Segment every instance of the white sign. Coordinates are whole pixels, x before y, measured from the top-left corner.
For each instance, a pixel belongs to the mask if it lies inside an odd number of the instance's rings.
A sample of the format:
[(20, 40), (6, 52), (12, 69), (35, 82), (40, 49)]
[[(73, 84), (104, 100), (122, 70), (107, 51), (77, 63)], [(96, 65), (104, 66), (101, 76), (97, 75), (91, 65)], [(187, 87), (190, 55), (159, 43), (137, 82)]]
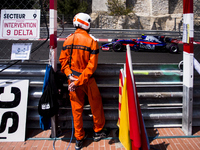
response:
[(28, 91), (29, 81), (27, 80), (0, 80), (0, 142), (22, 141), (26, 140), (25, 139), (26, 119), (27, 109)]
[(5, 9), (1, 10), (1, 28), (0, 30), (1, 38), (8, 39), (32, 39), (39, 38), (40, 34), (40, 10), (30, 10), (12, 9), (14, 10), (8, 9)]
[(189, 24), (183, 24), (183, 35), (182, 42), (185, 43), (189, 43), (189, 34), (190, 36), (189, 29)]
[(11, 60), (29, 60), (31, 48), (32, 47), (32, 43), (13, 43), (12, 47)]

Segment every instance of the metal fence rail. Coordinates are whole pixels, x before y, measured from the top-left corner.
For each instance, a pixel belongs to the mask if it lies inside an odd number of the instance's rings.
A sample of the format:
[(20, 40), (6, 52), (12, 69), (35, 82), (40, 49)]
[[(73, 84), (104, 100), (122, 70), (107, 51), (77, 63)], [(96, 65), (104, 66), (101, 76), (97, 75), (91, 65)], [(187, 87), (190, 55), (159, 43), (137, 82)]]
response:
[[(151, 35), (160, 35), (178, 39), (181, 40), (182, 40), (182, 31), (172, 31), (154, 30), (144, 30), (126, 29), (119, 29), (121, 30), (113, 29), (107, 29), (91, 28), (90, 33), (91, 34), (95, 36), (96, 38), (103, 39), (110, 39), (123, 38), (128, 39), (133, 38), (137, 38), (141, 37), (142, 34)], [(57, 31), (60, 36), (57, 37), (59, 38), (63, 38), (67, 37), (67, 36), (75, 31), (75, 29), (73, 28), (64, 28), (64, 32), (63, 29), (58, 29)], [(200, 41), (200, 31), (194, 31), (194, 41)], [(41, 30), (41, 37), (45, 37), (47, 33), (44, 31), (43, 33)]]
[[(182, 99), (182, 73), (179, 69), (177, 64), (133, 64), (133, 67), (140, 104), (146, 127), (182, 127), (182, 106), (183, 108)], [(45, 64), (26, 63), (21, 64), (19, 64), (11, 67), (10, 69), (6, 70), (0, 74), (0, 79), (27, 79), (30, 81), (29, 90), (28, 103), (28, 107), (27, 128), (39, 128), (39, 115), (37, 111), (37, 106), (42, 93), (42, 89), (44, 76), (45, 72)], [(97, 69), (95, 73), (95, 77), (101, 93), (103, 100), (103, 106), (105, 111), (106, 123), (106, 127), (117, 128), (116, 124), (118, 117), (118, 93), (119, 71), (123, 66), (123, 64), (99, 64)], [(67, 86), (65, 82), (64, 87), (64, 94), (62, 98), (59, 98), (60, 107), (58, 117), (58, 125), (62, 128), (71, 128), (71, 112), (70, 103), (68, 99)], [(200, 80), (197, 74), (195, 76), (194, 101), (193, 126), (199, 126), (199, 114), (200, 112), (198, 108), (200, 104), (199, 100)], [(88, 128), (92, 127), (92, 118), (89, 105), (86, 98), (83, 117), (84, 121), (84, 127)], [(0, 63), (0, 69), (4, 68), (8, 64)], [(58, 64), (58, 68), (60, 67)]]
[[(181, 39), (182, 33), (181, 33), (177, 31), (171, 31), (153, 30), (142, 30), (124, 29), (119, 29), (121, 30), (113, 29), (105, 29), (91, 28), (90, 33), (91, 34), (95, 36), (96, 38), (107, 39), (125, 38), (137, 38), (141, 37), (141, 34), (154, 35), (160, 35), (169, 36), (173, 38)], [(70, 34), (74, 32), (76, 30), (73, 28), (65, 28), (63, 33), (60, 37), (60, 38), (64, 38), (68, 36)], [(60, 33), (63, 31), (60, 29), (58, 29), (58, 33)], [(40, 33), (45, 35), (46, 33), (44, 32)]]

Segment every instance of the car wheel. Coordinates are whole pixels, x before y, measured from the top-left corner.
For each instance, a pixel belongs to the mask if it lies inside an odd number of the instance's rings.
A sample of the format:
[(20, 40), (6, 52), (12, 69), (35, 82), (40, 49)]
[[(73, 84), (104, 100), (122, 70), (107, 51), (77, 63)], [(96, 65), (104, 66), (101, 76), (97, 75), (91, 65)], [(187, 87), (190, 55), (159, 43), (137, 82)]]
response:
[(115, 52), (119, 52), (123, 50), (123, 47), (121, 43), (119, 42), (117, 42), (113, 44), (113, 49)]
[(178, 45), (174, 44), (172, 44), (167, 47), (170, 53), (178, 53), (179, 51)]
[(170, 38), (166, 37), (165, 40), (165, 42), (170, 42)]

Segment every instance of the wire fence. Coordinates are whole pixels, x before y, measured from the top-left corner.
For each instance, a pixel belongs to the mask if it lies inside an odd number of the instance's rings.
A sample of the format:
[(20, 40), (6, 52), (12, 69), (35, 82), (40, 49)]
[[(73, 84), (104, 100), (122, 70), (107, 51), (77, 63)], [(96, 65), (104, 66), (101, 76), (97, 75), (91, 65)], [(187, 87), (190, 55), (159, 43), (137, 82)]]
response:
[[(6, 20), (1, 21), (2, 31), (1, 30), (0, 43), (0, 60), (9, 64), (13, 65), (20, 61), (18, 60), (11, 60), (12, 46), (14, 44), (19, 44), (26, 45), (26, 43), (30, 43), (32, 44), (29, 61), (41, 61), (48, 60), (49, 56), (45, 53), (50, 50), (49, 49), (48, 43), (49, 35), (48, 27), (49, 21), (47, 17), (46, 17), (49, 13), (49, 1), (45, 0), (9, 0), (5, 1), (1, 1), (0, 6), (1, 11), (1, 15), (5, 15), (2, 17)], [(38, 22), (40, 28), (38, 33), (38, 29), (33, 29), (35, 24), (33, 20), (31, 23), (27, 23), (27, 22), (23, 20), (23, 17), (27, 16), (27, 14), (24, 14), (24, 11), (28, 12), (35, 11), (35, 10), (39, 10), (40, 19), (37, 19), (40, 21), (35, 21), (36, 23)], [(41, 36), (43, 32), (47, 33), (46, 36)], [(36, 18), (38, 14), (34, 14), (33, 17)], [(11, 30), (7, 30), (7, 29), (7, 26), (9, 28), (10, 26)], [(36, 34), (39, 33), (39, 35), (35, 36), (34, 35)], [(7, 20), (12, 19), (11, 22)], [(8, 38), (8, 35), (12, 36)], [(29, 30), (31, 28), (34, 30)], [(24, 30), (22, 29), (20, 28), (24, 28)], [(6, 29), (6, 33), (4, 33), (5, 31)], [(36, 31), (37, 33), (34, 32)], [(28, 37), (30, 36), (31, 38)]]
[[(193, 5), (194, 21), (194, 40), (196, 41), (200, 41), (200, 2), (199, 0), (195, 0), (193, 1)], [(200, 57), (199, 59), (200, 53), (200, 46), (195, 46), (194, 49), (194, 56), (200, 63)]]
[(200, 1), (198, 0), (194, 0), (194, 30), (196, 31), (200, 31)]

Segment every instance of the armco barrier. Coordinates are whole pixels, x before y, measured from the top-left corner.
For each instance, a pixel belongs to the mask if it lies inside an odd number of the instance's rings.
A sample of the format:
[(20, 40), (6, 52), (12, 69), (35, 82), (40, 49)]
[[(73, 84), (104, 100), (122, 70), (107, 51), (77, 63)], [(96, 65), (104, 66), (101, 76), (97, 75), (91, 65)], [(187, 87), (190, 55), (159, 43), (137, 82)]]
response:
[[(133, 64), (133, 69), (135, 77), (138, 94), (142, 112), (146, 127), (182, 127), (182, 106), (183, 108), (182, 99), (182, 73), (179, 69), (177, 64)], [(37, 63), (19, 63), (0, 73), (0, 79), (29, 79), (29, 89), (27, 117), (27, 128), (39, 128), (39, 116), (37, 110), (38, 101), (41, 96), (46, 64), (42, 63), (41, 64)], [(123, 66), (125, 64), (99, 64), (97, 69), (95, 73), (95, 77), (103, 99), (103, 104), (105, 113), (106, 121), (106, 127), (117, 128), (118, 110), (118, 93), (119, 71)], [(69, 99), (67, 91), (67, 85), (64, 81), (64, 93), (62, 98), (59, 98), (60, 107), (58, 117), (58, 125), (62, 128), (71, 128), (71, 112)], [(198, 120), (200, 119), (200, 110), (198, 109), (200, 104), (199, 100), (200, 80), (198, 74), (195, 74), (194, 87), (193, 126), (199, 126), (200, 124)], [(84, 122), (84, 127), (88, 128), (92, 128), (92, 117), (89, 105), (86, 99), (83, 116)], [(0, 62), (0, 69), (6, 67), (6, 64)], [(57, 66), (60, 68), (60, 65)]]
[[(120, 30), (114, 29), (107, 29), (91, 28), (90, 30), (90, 34), (91, 34), (95, 37), (101, 39), (107, 39), (126, 38), (130, 39), (131, 38), (136, 38), (141, 37), (141, 34), (152, 35), (161, 35), (170, 37), (180, 39), (182, 38), (182, 33), (177, 31), (171, 31), (153, 30), (142, 30), (124, 29), (118, 29)], [(75, 28), (64, 28), (64, 32), (63, 29), (58, 28), (57, 32), (59, 32), (56, 34), (60, 35), (59, 38), (63, 38), (67, 37), (67, 36), (75, 31)], [(42, 37), (46, 37), (46, 31), (41, 29), (40, 36)]]
[[(107, 29), (91, 28), (90, 33), (91, 34), (95, 37), (99, 39), (112, 39), (121, 38), (128, 39), (132, 38), (133, 39), (141, 37), (142, 34), (151, 35), (164, 36), (179, 39), (177, 40), (182, 40), (182, 31), (171, 31), (153, 30), (146, 30), (122, 29), (116, 30), (118, 29)], [(64, 32), (62, 29), (58, 29), (57, 31), (60, 36), (57, 38), (63, 38), (67, 37), (67, 36), (75, 31), (75, 29), (73, 28), (64, 28)], [(194, 41), (200, 41), (200, 32), (196, 30), (195, 32), (194, 30)], [(41, 37), (46, 37), (46, 34), (44, 29), (42, 30), (41, 28)]]

